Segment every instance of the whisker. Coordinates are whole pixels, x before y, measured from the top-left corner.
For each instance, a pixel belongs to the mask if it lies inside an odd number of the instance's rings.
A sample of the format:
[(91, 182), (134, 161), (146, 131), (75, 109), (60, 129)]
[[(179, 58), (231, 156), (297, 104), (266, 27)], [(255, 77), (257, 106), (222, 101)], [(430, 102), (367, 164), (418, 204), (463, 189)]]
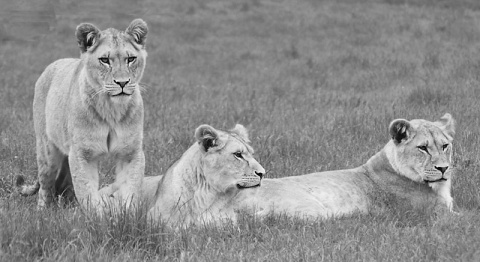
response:
[(104, 89), (101, 89), (97, 91), (92, 91), (89, 95), (88, 93), (89, 99), (88, 98), (87, 102), (91, 107), (93, 104), (93, 99), (97, 96), (102, 93), (106, 93), (108, 91)]
[(93, 98), (98, 95), (102, 93), (104, 93), (108, 92), (108, 91), (104, 89), (100, 89), (100, 90), (94, 93), (91, 97), (92, 98)]
[(148, 90), (150, 87), (151, 89), (151, 86), (145, 83), (139, 83), (138, 85), (140, 90), (143, 92), (149, 91)]

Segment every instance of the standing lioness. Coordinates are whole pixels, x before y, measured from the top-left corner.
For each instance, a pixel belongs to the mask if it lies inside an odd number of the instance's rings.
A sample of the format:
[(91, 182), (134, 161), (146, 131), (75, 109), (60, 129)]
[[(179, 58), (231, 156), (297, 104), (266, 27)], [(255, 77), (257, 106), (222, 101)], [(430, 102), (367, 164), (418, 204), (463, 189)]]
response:
[(108, 154), (113, 155), (116, 163), (116, 179), (114, 186), (117, 190), (113, 196), (129, 203), (132, 197), (137, 194), (144, 175), (144, 154), (142, 150), (144, 111), (139, 85), (146, 63), (145, 41), (148, 29), (146, 23), (140, 19), (135, 19), (124, 32), (112, 28), (101, 31), (91, 24), (83, 23), (76, 28), (76, 36), (81, 52), (81, 58), (60, 59), (49, 65), (36, 82), (33, 108), (34, 124), (36, 135), (38, 173), (37, 190), (39, 186), (38, 207), (44, 207), (52, 201), (56, 180), (65, 178), (69, 167), (76, 197), (82, 206), (86, 208), (89, 204), (101, 211), (104, 193), (99, 192), (98, 157)]

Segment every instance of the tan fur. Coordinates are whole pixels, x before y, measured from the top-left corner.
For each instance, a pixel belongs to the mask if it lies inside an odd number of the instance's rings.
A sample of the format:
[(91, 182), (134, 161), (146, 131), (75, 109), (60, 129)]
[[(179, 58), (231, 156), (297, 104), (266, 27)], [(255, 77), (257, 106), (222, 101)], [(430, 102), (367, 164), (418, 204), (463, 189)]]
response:
[[(105, 198), (115, 192), (114, 197), (129, 202), (132, 196), (138, 195), (144, 173), (144, 156), (142, 148), (143, 132), (143, 103), (139, 88), (146, 61), (145, 40), (148, 29), (144, 21), (136, 18), (124, 32), (112, 28), (102, 31), (90, 24), (82, 24), (77, 27), (76, 34), (82, 56), (78, 59), (71, 58), (58, 60), (48, 66), (39, 78), (35, 86), (33, 109), (34, 123), (36, 135), (39, 193), (38, 206), (43, 207), (50, 203), (54, 195), (59, 193), (55, 186), (59, 179), (67, 179), (67, 184), (72, 182), (77, 199), (84, 208), (90, 205), (100, 210)], [(99, 190), (98, 160), (105, 155), (113, 155), (116, 162), (116, 182), (107, 190)], [(68, 183), (70, 172), (72, 181)]]
[[(330, 171), (273, 179), (263, 179), (260, 187), (242, 189), (234, 195), (229, 195), (228, 206), (222, 206), (222, 211), (228, 210), (229, 215), (233, 210), (246, 209), (253, 211), (261, 217), (270, 213), (286, 213), (292, 215), (327, 218), (348, 215), (356, 212), (363, 213), (369, 212), (374, 205), (395, 205), (398, 200), (414, 207), (444, 207), (452, 212), (453, 199), (450, 194), (451, 186), (451, 178), (452, 144), (454, 132), (454, 119), (447, 113), (439, 122), (432, 122), (419, 119), (410, 121), (402, 120), (394, 120), (389, 128), (393, 137), (381, 151), (368, 160), (366, 164), (353, 169)], [(151, 197), (156, 193), (151, 189), (144, 189), (144, 195), (156, 201), (155, 205), (162, 209), (159, 213), (163, 215), (170, 214), (168, 210), (179, 196), (175, 188), (168, 188), (168, 185), (184, 184), (185, 180), (173, 180), (182, 176), (174, 176), (170, 174), (168, 179), (164, 179), (160, 176), (145, 178), (145, 184), (162, 184), (158, 187), (156, 198)], [(417, 147), (427, 145), (428, 154)], [(448, 168), (443, 175), (436, 167)], [(181, 174), (185, 169), (181, 168), (177, 173)], [(218, 208), (211, 214), (219, 214)], [(200, 217), (199, 213), (189, 217)], [(443, 177), (447, 181), (437, 181)], [(399, 142), (394, 138), (400, 138)], [(443, 145), (447, 145), (444, 151)], [(178, 215), (173, 218), (179, 219)]]

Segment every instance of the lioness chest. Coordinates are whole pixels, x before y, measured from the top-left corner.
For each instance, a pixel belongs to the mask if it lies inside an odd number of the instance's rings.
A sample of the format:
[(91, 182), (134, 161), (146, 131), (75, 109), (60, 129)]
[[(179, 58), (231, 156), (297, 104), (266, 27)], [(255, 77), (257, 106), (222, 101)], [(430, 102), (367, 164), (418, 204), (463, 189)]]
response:
[[(84, 154), (90, 158), (96, 158), (106, 154), (115, 154), (121, 152), (125, 154), (133, 150), (136, 145), (141, 144), (141, 123), (132, 123), (127, 121), (115, 123), (109, 122), (102, 118), (90, 102), (84, 100), (86, 94), (82, 93), (82, 85), (86, 83), (81, 69), (82, 65), (80, 59), (62, 59), (54, 63), (55, 73), (47, 92), (45, 107), (45, 126), (46, 134), (49, 140), (54, 142), (56, 147), (67, 156), (72, 146), (80, 148), (84, 148)], [(108, 101), (104, 101), (104, 105), (105, 110), (115, 110), (115, 105), (110, 105)], [(128, 116), (136, 114), (129, 111), (138, 111), (139, 109), (132, 106), (124, 113)]]

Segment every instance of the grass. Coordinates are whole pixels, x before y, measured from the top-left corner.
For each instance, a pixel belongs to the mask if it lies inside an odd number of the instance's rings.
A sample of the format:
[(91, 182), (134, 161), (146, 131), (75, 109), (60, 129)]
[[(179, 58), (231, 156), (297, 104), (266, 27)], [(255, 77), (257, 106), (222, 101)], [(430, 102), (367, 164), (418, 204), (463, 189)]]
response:
[[(3, 204), (0, 228), (0, 260), (7, 261), (77, 261), (210, 260), (233, 261), (241, 260), (368, 261), (473, 261), (480, 257), (480, 192), (480, 144), (479, 129), (480, 11), (477, 1), (390, 0), (341, 1), (315, 0), (285, 1), (281, 0), (199, 1), (181, 0), (145, 1), (122, 1), (118, 12), (113, 1), (68, 3), (50, 6), (48, 2), (36, 5), (6, 2), (7, 9), (29, 11), (29, 20), (19, 12), (5, 12), (1, 14), (0, 42), (0, 194)], [(111, 220), (101, 220), (71, 209), (51, 209), (40, 212), (34, 209), (36, 198), (22, 198), (11, 193), (15, 174), (23, 174), (32, 181), (36, 176), (35, 143), (32, 116), (33, 85), (45, 66), (58, 58), (79, 56), (73, 32), (77, 24), (88, 20), (101, 28), (114, 27), (122, 29), (135, 17), (143, 17), (149, 23), (148, 50), (148, 65), (144, 75), (145, 93), (145, 149), (147, 175), (161, 174), (192, 144), (194, 129), (203, 122), (225, 130), (240, 122), (249, 128), (257, 158), (267, 171), (267, 177), (298, 175), (316, 171), (349, 168), (362, 164), (388, 141), (387, 125), (395, 118), (436, 120), (448, 111), (456, 118), (458, 126), (455, 142), (455, 167), (457, 172), (453, 182), (453, 193), (460, 215), (433, 216), (426, 211), (386, 210), (367, 215), (334, 220), (314, 221), (282, 216), (273, 216), (261, 221), (244, 214), (238, 226), (229, 224), (216, 228), (200, 226), (175, 231), (162, 224), (149, 225), (141, 211)], [(110, 166), (104, 165), (104, 182), (111, 180)], [(32, 14), (38, 14), (37, 20), (31, 20)]]

